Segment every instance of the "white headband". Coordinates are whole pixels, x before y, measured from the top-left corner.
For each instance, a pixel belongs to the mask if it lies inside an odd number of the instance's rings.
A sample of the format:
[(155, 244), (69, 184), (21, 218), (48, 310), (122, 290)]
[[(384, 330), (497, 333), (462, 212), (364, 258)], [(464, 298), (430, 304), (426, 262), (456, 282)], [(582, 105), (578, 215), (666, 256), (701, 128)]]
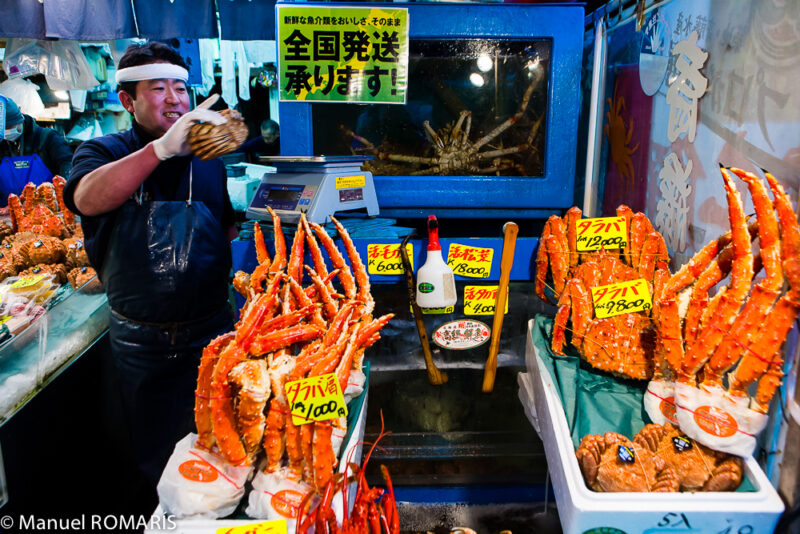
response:
[(171, 63), (152, 63), (148, 64), (124, 68), (117, 71), (115, 77), (116, 83), (158, 79), (177, 79), (187, 83), (188, 79), (188, 71), (182, 67)]

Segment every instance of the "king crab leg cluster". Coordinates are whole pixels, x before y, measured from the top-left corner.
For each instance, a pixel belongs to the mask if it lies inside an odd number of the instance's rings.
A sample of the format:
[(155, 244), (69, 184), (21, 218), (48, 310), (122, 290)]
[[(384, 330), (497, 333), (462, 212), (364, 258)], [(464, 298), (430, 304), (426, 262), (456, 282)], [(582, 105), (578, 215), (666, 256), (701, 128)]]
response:
[[(198, 433), (196, 447), (217, 451), (229, 463), (235, 465), (253, 465), (263, 454), (266, 472), (284, 471), (290, 480), (303, 480), (319, 491), (323, 490), (331, 479), (336, 462), (333, 431), (345, 435), (346, 417), (297, 426), (293, 423), (285, 390), (286, 383), (307, 377), (335, 373), (342, 391), (346, 391), (352, 371), (361, 369), (365, 349), (378, 341), (380, 329), (392, 318), (393, 313), (374, 319), (372, 315), (374, 305), (365, 268), (347, 232), (338, 221), (334, 221), (345, 248), (350, 267), (322, 228), (301, 218), (291, 247), (287, 249), (279, 217), (270, 209), (274, 228), (274, 256), (270, 258), (260, 226), (256, 222), (254, 234), (258, 264), (252, 273), (237, 272), (233, 285), (246, 299), (234, 331), (215, 337), (204, 350), (198, 374), (195, 410), (195, 420)], [(304, 266), (312, 281), (306, 288), (302, 286), (304, 270), (303, 259), (306, 246), (315, 267)], [(328, 274), (321, 249), (326, 251), (336, 270)], [(332, 284), (334, 277), (342, 285), (342, 293), (337, 293)]]
[[(754, 436), (763, 428), (770, 402), (783, 376), (781, 346), (800, 310), (800, 231), (796, 215), (783, 188), (769, 172), (764, 174), (773, 196), (771, 201), (762, 179), (744, 170), (721, 168), (727, 196), (731, 231), (704, 247), (680, 270), (666, 281), (656, 299), (654, 315), (657, 325), (656, 372), (645, 399), (646, 410), (655, 421), (672, 420), (696, 440), (715, 449), (745, 455), (750, 453), (755, 444)], [(755, 207), (757, 221), (748, 227), (734, 175), (746, 183)], [(707, 301), (707, 292), (724, 278), (730, 270), (729, 284), (719, 288), (715, 296)], [(750, 240), (757, 235), (760, 252), (753, 256)], [(748, 394), (749, 385), (758, 382), (752, 400)], [(765, 275), (753, 283), (754, 274), (763, 269)]]

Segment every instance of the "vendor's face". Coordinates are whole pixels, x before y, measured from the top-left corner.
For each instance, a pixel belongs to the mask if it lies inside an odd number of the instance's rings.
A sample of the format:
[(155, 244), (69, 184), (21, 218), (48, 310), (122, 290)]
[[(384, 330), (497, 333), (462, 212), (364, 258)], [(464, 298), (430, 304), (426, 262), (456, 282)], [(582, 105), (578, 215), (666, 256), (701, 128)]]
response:
[(185, 82), (173, 79), (156, 79), (137, 82), (135, 98), (121, 100), (126, 109), (133, 114), (138, 124), (155, 137), (160, 137), (184, 114), (189, 111), (190, 103)]

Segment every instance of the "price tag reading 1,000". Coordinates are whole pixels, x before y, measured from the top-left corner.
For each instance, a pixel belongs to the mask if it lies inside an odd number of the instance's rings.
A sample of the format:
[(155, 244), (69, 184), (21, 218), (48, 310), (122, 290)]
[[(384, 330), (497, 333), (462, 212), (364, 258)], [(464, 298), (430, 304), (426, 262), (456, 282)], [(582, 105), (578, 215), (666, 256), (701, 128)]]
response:
[(293, 423), (297, 426), (318, 421), (324, 421), (348, 415), (342, 391), (335, 373), (331, 373), (323, 375), (311, 377), (287, 383), (285, 388), (287, 399), (290, 405)]
[(644, 278), (635, 280), (591, 288), (595, 316), (602, 318), (651, 309), (652, 305), (651, 297), (647, 283)]
[(584, 219), (577, 221), (577, 241), (576, 245), (579, 252), (598, 250), (601, 248), (610, 249), (618, 249), (627, 247), (627, 226), (625, 217), (606, 217), (602, 218), (594, 218)]

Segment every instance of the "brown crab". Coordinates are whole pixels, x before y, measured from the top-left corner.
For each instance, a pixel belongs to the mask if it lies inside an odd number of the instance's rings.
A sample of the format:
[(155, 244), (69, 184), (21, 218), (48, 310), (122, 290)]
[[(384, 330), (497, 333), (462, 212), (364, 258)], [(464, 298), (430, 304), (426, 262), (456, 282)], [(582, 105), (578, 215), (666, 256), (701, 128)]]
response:
[(743, 471), (741, 458), (728, 454), (714, 451), (693, 440), (669, 423), (662, 425), (648, 423), (634, 438), (634, 442), (661, 458), (676, 472), (682, 491), (734, 491), (741, 483)]
[(650, 450), (618, 433), (608, 432), (603, 435), (585, 435), (576, 451), (577, 459), (587, 485), (594, 491), (607, 492), (677, 492), (679, 488), (678, 478), (673, 468), (669, 467), (663, 459), (653, 454)]

